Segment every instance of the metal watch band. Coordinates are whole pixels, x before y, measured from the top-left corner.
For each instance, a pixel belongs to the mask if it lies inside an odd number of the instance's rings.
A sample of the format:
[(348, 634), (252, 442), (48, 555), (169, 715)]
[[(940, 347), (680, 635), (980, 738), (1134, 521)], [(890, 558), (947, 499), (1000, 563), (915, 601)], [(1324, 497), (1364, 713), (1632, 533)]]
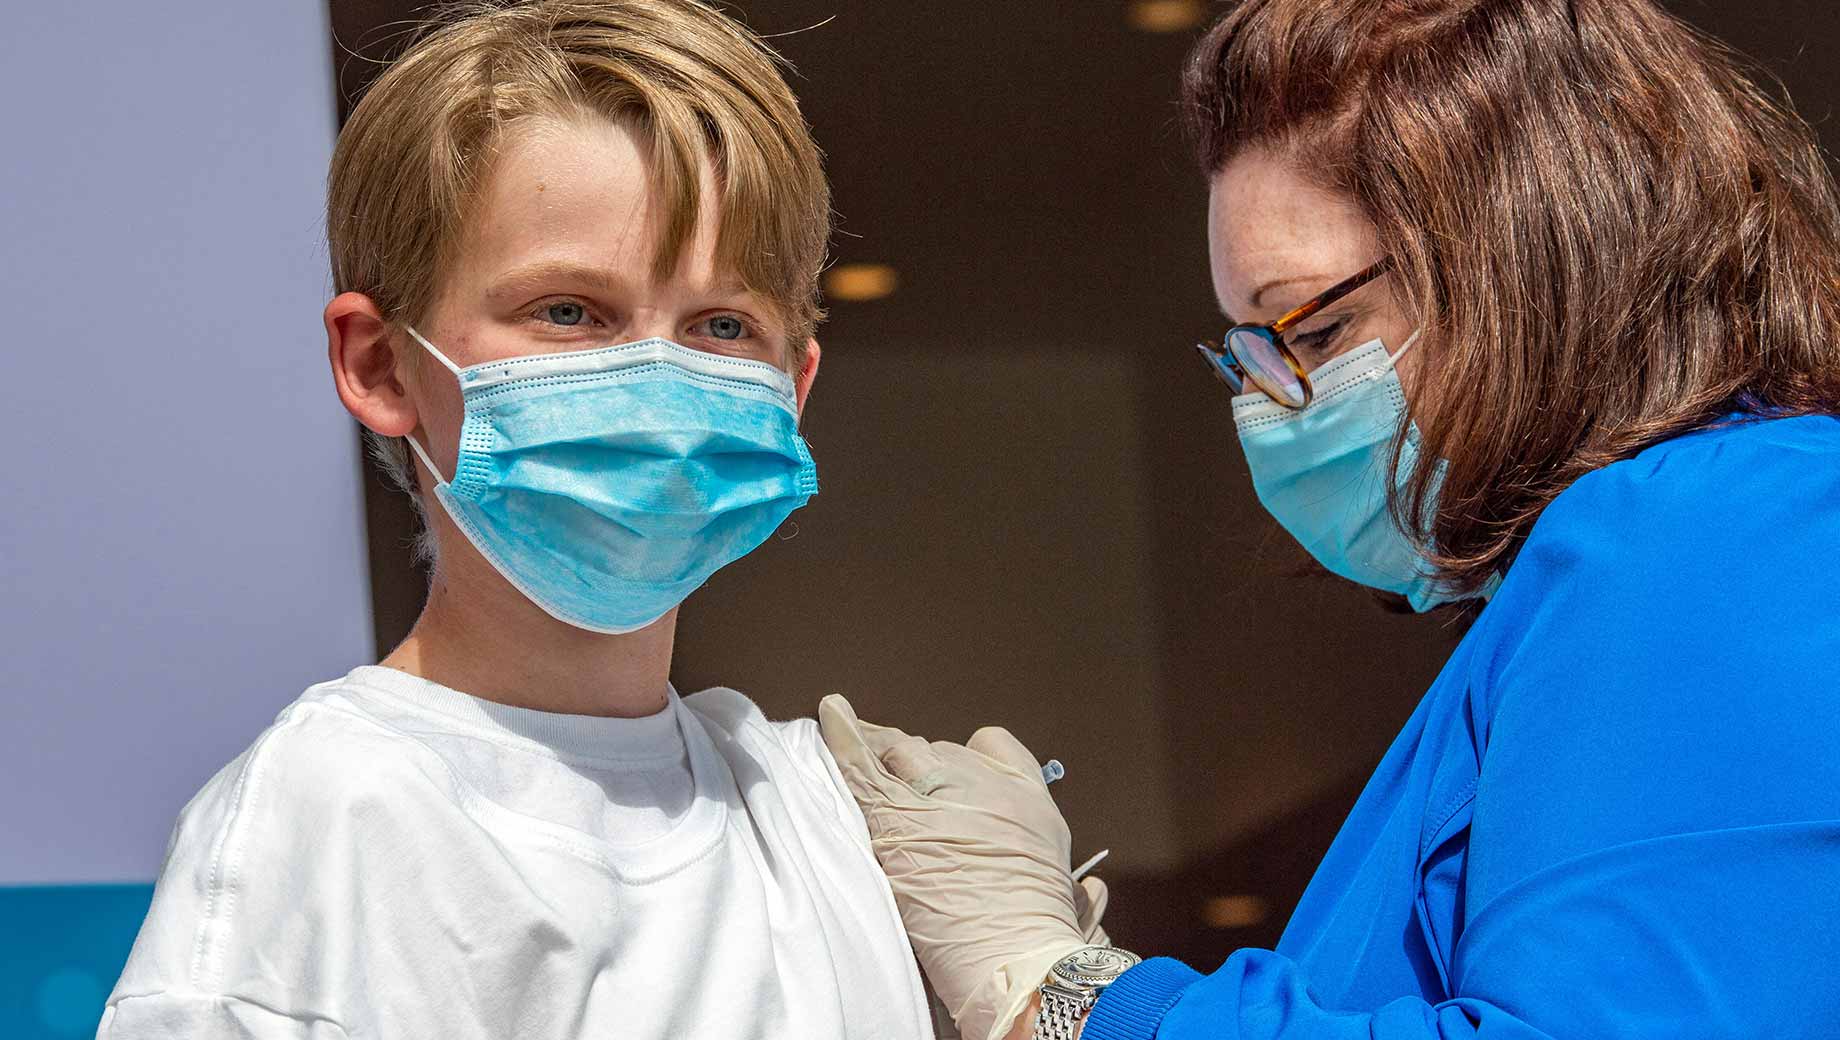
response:
[(1108, 986), (1141, 960), (1136, 955), (1104, 944), (1080, 947), (1059, 960), (1049, 969), (1048, 976), (1039, 988), (1041, 1006), (1034, 1023), (1033, 1040), (1073, 1040), (1087, 1016), (1093, 1009)]
[(1097, 993), (1080, 994), (1050, 984), (1041, 987), (1041, 1007), (1034, 1024), (1033, 1040), (1074, 1040), (1080, 1025), (1097, 1001)]

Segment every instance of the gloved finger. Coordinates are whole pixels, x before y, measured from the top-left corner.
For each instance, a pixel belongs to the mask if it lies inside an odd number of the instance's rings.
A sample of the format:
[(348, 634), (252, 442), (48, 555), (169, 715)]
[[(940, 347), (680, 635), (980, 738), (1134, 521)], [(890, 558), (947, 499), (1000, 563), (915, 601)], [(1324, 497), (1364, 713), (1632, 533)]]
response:
[(881, 752), (880, 759), (883, 767), (892, 775), (905, 783), (918, 794), (930, 794), (944, 782), (944, 762), (928, 741), (921, 737), (907, 736)]
[(989, 726), (979, 729), (967, 742), (966, 747), (997, 761), (1046, 786), (1041, 776), (1041, 766), (1033, 754), (1004, 727)]
[(886, 738), (890, 732), (905, 737), (899, 731), (878, 727), (882, 733), (871, 733), (867, 724), (860, 721), (846, 698), (834, 694), (824, 698), (819, 704), (818, 717), (821, 735), (841, 773), (859, 802), (866, 802), (883, 791), (895, 780), (882, 765), (880, 754), (891, 741)]
[(846, 726), (855, 730), (865, 744), (878, 755), (894, 744), (908, 738), (908, 734), (899, 728), (879, 725), (860, 719), (850, 702), (843, 695), (833, 694), (822, 699), (819, 708), (819, 721), (822, 729), (828, 716), (833, 725)]
[(1105, 945), (1104, 932), (1100, 924), (1109, 902), (1109, 889), (1098, 876), (1088, 875), (1077, 883), (1075, 897), (1077, 927), (1089, 943), (1096, 945)]

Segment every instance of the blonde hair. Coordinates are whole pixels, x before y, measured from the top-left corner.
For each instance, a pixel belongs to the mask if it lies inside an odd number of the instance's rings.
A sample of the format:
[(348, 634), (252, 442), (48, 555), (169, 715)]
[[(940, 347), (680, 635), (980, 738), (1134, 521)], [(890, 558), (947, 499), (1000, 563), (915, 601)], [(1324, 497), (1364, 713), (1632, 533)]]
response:
[[(327, 228), (335, 290), (365, 293), (397, 327), (424, 319), (463, 240), (463, 233), (506, 128), (519, 119), (592, 113), (638, 130), (649, 143), (652, 187), (664, 214), (653, 271), (660, 279), (674, 272), (700, 221), (700, 174), (706, 164), (717, 173), (720, 212), (715, 261), (775, 307), (788, 333), (788, 353), (795, 367), (821, 314), (816, 290), (830, 231), (830, 197), (818, 149), (781, 72), (779, 56), (746, 28), (700, 0), (501, 0), (448, 7), (376, 81), (350, 115), (340, 135), (330, 170)], [(372, 449), (396, 482), (414, 490), (401, 442), (372, 442)]]

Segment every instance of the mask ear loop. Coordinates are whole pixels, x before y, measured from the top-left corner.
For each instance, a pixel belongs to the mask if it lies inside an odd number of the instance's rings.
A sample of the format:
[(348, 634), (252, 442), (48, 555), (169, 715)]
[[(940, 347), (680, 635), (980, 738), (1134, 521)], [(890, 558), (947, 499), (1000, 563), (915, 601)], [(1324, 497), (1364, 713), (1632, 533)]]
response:
[(413, 434), (409, 434), (404, 437), (411, 449), (436, 479), (439, 483), (448, 483), (428, 454)]
[[(411, 326), (405, 325), (405, 329), (414, 340), (446, 368), (458, 378), (461, 369), (416, 330)], [(413, 435), (405, 435), (405, 439), (415, 454), (440, 483), (447, 483), (427, 451)]]
[(406, 331), (429, 353), (458, 378), (461, 371), (460, 367), (455, 364), (430, 342), (411, 326), (405, 326)]
[(1400, 349), (1389, 357), (1389, 367), (1396, 366), (1397, 362), (1415, 345), (1422, 335), (1422, 327), (1414, 332)]

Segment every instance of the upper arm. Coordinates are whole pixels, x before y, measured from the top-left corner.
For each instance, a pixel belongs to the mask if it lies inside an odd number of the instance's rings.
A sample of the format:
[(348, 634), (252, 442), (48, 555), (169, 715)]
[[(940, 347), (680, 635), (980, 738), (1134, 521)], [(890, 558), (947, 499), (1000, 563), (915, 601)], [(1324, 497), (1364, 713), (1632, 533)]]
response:
[(1516, 565), (1514, 601), (1501, 604), (1515, 623), (1486, 676), (1492, 706), (1473, 815), (1452, 984), (1458, 993), (1513, 1011), (1555, 1035), (1750, 1035), (1763, 1023), (1794, 1023), (1812, 1002), (1834, 1011), (1840, 999), (1827, 967), (1840, 953), (1840, 903), (1830, 895), (1840, 867), (1840, 582), (1812, 586), (1797, 579), (1809, 567), (1840, 575), (1833, 521), (1763, 487), (1795, 488), (1790, 473), (1772, 474), (1754, 489), (1740, 470), (1715, 481), (1673, 459), (1674, 468), (1630, 466), (1594, 473), (1553, 507)]
[(1546, 866), (1613, 845), (1699, 831), (1840, 818), (1840, 579), (1810, 588), (1788, 578), (1810, 566), (1840, 577), (1840, 523), (1801, 516), (1789, 502), (1772, 509), (1744, 488), (1685, 481), (1678, 473), (1610, 468), (1581, 481), (1548, 511), (1503, 590), (1501, 634), (1481, 684), (1489, 690), (1488, 727), (1472, 828), (1469, 885), (1473, 903)]

